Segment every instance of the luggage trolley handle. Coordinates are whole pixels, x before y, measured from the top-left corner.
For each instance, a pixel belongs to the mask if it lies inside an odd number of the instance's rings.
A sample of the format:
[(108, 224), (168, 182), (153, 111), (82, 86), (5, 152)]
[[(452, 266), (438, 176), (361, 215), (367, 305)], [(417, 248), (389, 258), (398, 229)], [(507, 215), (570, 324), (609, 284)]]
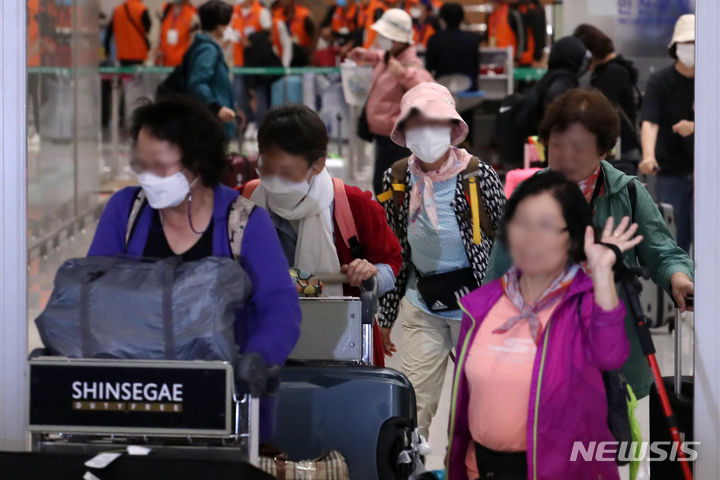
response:
[[(373, 325), (375, 315), (378, 309), (379, 301), (377, 276), (375, 276), (365, 280), (360, 288), (361, 292), (362, 316), (362, 323), (365, 325)], [(328, 284), (347, 283), (347, 275), (340, 273), (318, 273), (314, 275), (321, 281)]]
[[(682, 390), (682, 320), (679, 309), (676, 305), (675, 313), (674, 352), (675, 359), (674, 364), (674, 392), (677, 398), (681, 398)], [(686, 302), (689, 307), (693, 306), (694, 302), (694, 296), (689, 295), (686, 299)]]

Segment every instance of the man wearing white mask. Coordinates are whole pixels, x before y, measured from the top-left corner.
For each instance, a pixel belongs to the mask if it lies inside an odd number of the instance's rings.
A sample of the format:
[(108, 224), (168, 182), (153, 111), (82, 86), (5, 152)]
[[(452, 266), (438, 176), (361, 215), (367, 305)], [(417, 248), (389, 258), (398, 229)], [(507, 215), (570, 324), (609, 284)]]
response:
[(413, 87), (402, 98), (399, 115), (390, 138), (399, 145), (408, 147), (413, 154), (407, 159), (396, 162), (385, 174), (383, 183), (384, 191), (378, 198), (385, 206), (388, 222), (401, 242), (403, 256), (403, 264), (394, 289), (381, 299), (378, 319), (384, 339), (389, 343), (390, 329), (400, 314), (404, 340), (401, 356), (403, 372), (412, 382), (416, 395), (419, 428), (426, 437), (440, 397), (450, 351), (457, 344), (462, 316), (457, 300), (478, 287), (485, 274), (498, 223), (504, 212), (505, 198), (500, 180), (494, 170), (463, 149), (454, 147), (466, 138), (469, 128), (456, 110), (454, 99), (448, 90), (439, 84), (426, 82)]
[(669, 55), (676, 60), (673, 65), (653, 73), (648, 82), (642, 108), (642, 140), (643, 160), (638, 167), (641, 173), (657, 175), (657, 195), (659, 201), (673, 206), (677, 225), (677, 242), (688, 253), (692, 241), (693, 223), (694, 122), (695, 28), (695, 16), (687, 13), (678, 19), (669, 48)]
[[(402, 260), (399, 242), (387, 224), (382, 207), (372, 199), (371, 194), (354, 187), (343, 185), (339, 179), (333, 179), (325, 168), (328, 138), (326, 127), (317, 114), (305, 105), (284, 105), (270, 110), (258, 132), (260, 181), (249, 182), (243, 189), (243, 195), (269, 211), (290, 266), (312, 273), (344, 273), (347, 277), (346, 287), (326, 285), (324, 291), (326, 295), (358, 294), (353, 290), (373, 276), (377, 276), (379, 293), (383, 294), (394, 287), (395, 277), (400, 268)], [(378, 333), (375, 349), (375, 364), (383, 365), (382, 345)], [(391, 345), (386, 344), (386, 353), (392, 354)]]

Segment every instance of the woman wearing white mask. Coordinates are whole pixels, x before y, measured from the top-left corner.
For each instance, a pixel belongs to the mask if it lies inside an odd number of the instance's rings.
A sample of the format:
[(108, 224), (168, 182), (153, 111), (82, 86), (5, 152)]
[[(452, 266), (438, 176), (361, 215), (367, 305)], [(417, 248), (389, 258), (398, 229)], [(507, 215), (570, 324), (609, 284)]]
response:
[(384, 175), (384, 193), (378, 197), (385, 207), (389, 223), (400, 240), (404, 261), (394, 289), (382, 298), (378, 318), (384, 339), (389, 339), (391, 328), (399, 313), (402, 318), (404, 341), (401, 354), (403, 370), (415, 387), (418, 410), (418, 426), (425, 437), (438, 405), (450, 351), (457, 343), (462, 315), (457, 302), (462, 296), (476, 288), (483, 279), (493, 243), (494, 234), (504, 210), (505, 200), (501, 183), (494, 170), (463, 149), (454, 147), (467, 137), (468, 127), (456, 110), (452, 95), (445, 87), (434, 83), (421, 83), (406, 93), (402, 99), (401, 111), (390, 138), (399, 145), (406, 146), (413, 152), (409, 159), (396, 162)]
[(381, 18), (372, 25), (372, 30), (378, 34), (376, 49), (354, 48), (347, 57), (359, 63), (372, 65), (374, 67), (369, 95), (365, 108), (366, 124), (361, 119), (361, 125), (366, 125), (368, 130), (363, 138), (374, 137), (375, 149), (375, 169), (373, 183), (373, 189), (376, 194), (381, 192), (383, 172), (394, 162), (409, 155), (408, 150), (392, 142), (389, 135), (400, 112), (400, 101), (404, 93), (419, 83), (433, 81), (432, 76), (425, 70), (423, 62), (418, 58), (416, 48), (413, 44), (413, 22), (409, 14), (399, 8), (393, 8), (384, 12)]
[[(219, 183), (227, 164), (225, 153), (227, 142), (222, 123), (201, 104), (188, 98), (174, 98), (140, 107), (135, 111), (131, 131), (133, 142), (133, 166), (141, 187), (128, 187), (114, 194), (109, 200), (101, 216), (88, 256), (126, 256), (162, 258), (178, 256), (189, 262), (210, 256), (239, 258), (240, 263), (249, 276), (253, 286), (252, 298), (238, 314), (235, 324), (236, 343), (242, 353), (259, 353), (267, 364), (282, 365), (299, 338), (301, 316), (295, 287), (290, 278), (288, 266), (267, 212), (254, 206), (235, 191)], [(264, 401), (261, 407), (261, 437), (268, 442), (273, 434), (273, 411)], [(230, 212), (239, 212), (245, 220), (241, 220)]]
[[(386, 222), (383, 209), (369, 194), (355, 187), (343, 185), (339, 179), (333, 179), (325, 168), (328, 138), (326, 127), (315, 112), (303, 105), (288, 105), (271, 109), (258, 132), (260, 181), (249, 182), (243, 189), (243, 195), (269, 211), (289, 263), (300, 270), (316, 273), (346, 273), (347, 283), (345, 287), (326, 285), (324, 291), (326, 295), (354, 294), (353, 287), (358, 287), (365, 280), (377, 275), (379, 292), (382, 294), (392, 289), (402, 262), (400, 244)], [(375, 364), (383, 365), (382, 344), (377, 334)], [(347, 225), (353, 225), (355, 231), (349, 235)], [(393, 348), (388, 344), (386, 350), (390, 355)]]

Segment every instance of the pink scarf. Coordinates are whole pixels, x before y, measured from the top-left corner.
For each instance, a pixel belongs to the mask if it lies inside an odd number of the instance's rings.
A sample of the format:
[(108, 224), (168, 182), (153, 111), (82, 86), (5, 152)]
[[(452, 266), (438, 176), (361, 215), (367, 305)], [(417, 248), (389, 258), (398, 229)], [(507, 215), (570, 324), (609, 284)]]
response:
[(465, 150), (451, 147), (446, 160), (440, 168), (436, 170), (427, 172), (423, 171), (420, 165), (421, 161), (413, 154), (409, 160), (409, 171), (418, 178), (411, 192), (409, 206), (411, 224), (414, 224), (420, 212), (422, 206), (427, 214), (430, 221), (435, 229), (437, 229), (438, 223), (438, 212), (435, 200), (433, 183), (445, 181), (455, 177), (465, 169), (473, 156)]
[(511, 318), (492, 332), (496, 334), (501, 334), (506, 332), (519, 322), (527, 319), (533, 339), (537, 345), (540, 334), (540, 322), (536, 314), (555, 304), (568, 290), (580, 268), (578, 265), (572, 265), (565, 270), (546, 290), (533, 304), (526, 303), (520, 291), (519, 281), (520, 273), (516, 267), (512, 267), (501, 279), (501, 284), (505, 293), (510, 300), (521, 313)]

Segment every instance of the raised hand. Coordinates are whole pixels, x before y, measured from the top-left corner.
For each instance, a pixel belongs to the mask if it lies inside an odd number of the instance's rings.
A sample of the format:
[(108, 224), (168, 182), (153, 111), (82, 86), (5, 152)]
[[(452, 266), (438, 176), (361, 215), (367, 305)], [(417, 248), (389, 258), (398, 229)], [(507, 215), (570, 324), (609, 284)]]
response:
[[(601, 242), (617, 246), (622, 252), (632, 249), (644, 240), (642, 235), (634, 236), (638, 228), (637, 224), (630, 225), (630, 219), (626, 216), (621, 221), (615, 229), (614, 227), (614, 219), (610, 216), (607, 221), (601, 237)], [(600, 244), (595, 242), (595, 238), (593, 228), (589, 226), (586, 231), (585, 242), (584, 248), (591, 271), (599, 270), (604, 270), (612, 268), (616, 261), (616, 256), (612, 250)]]

